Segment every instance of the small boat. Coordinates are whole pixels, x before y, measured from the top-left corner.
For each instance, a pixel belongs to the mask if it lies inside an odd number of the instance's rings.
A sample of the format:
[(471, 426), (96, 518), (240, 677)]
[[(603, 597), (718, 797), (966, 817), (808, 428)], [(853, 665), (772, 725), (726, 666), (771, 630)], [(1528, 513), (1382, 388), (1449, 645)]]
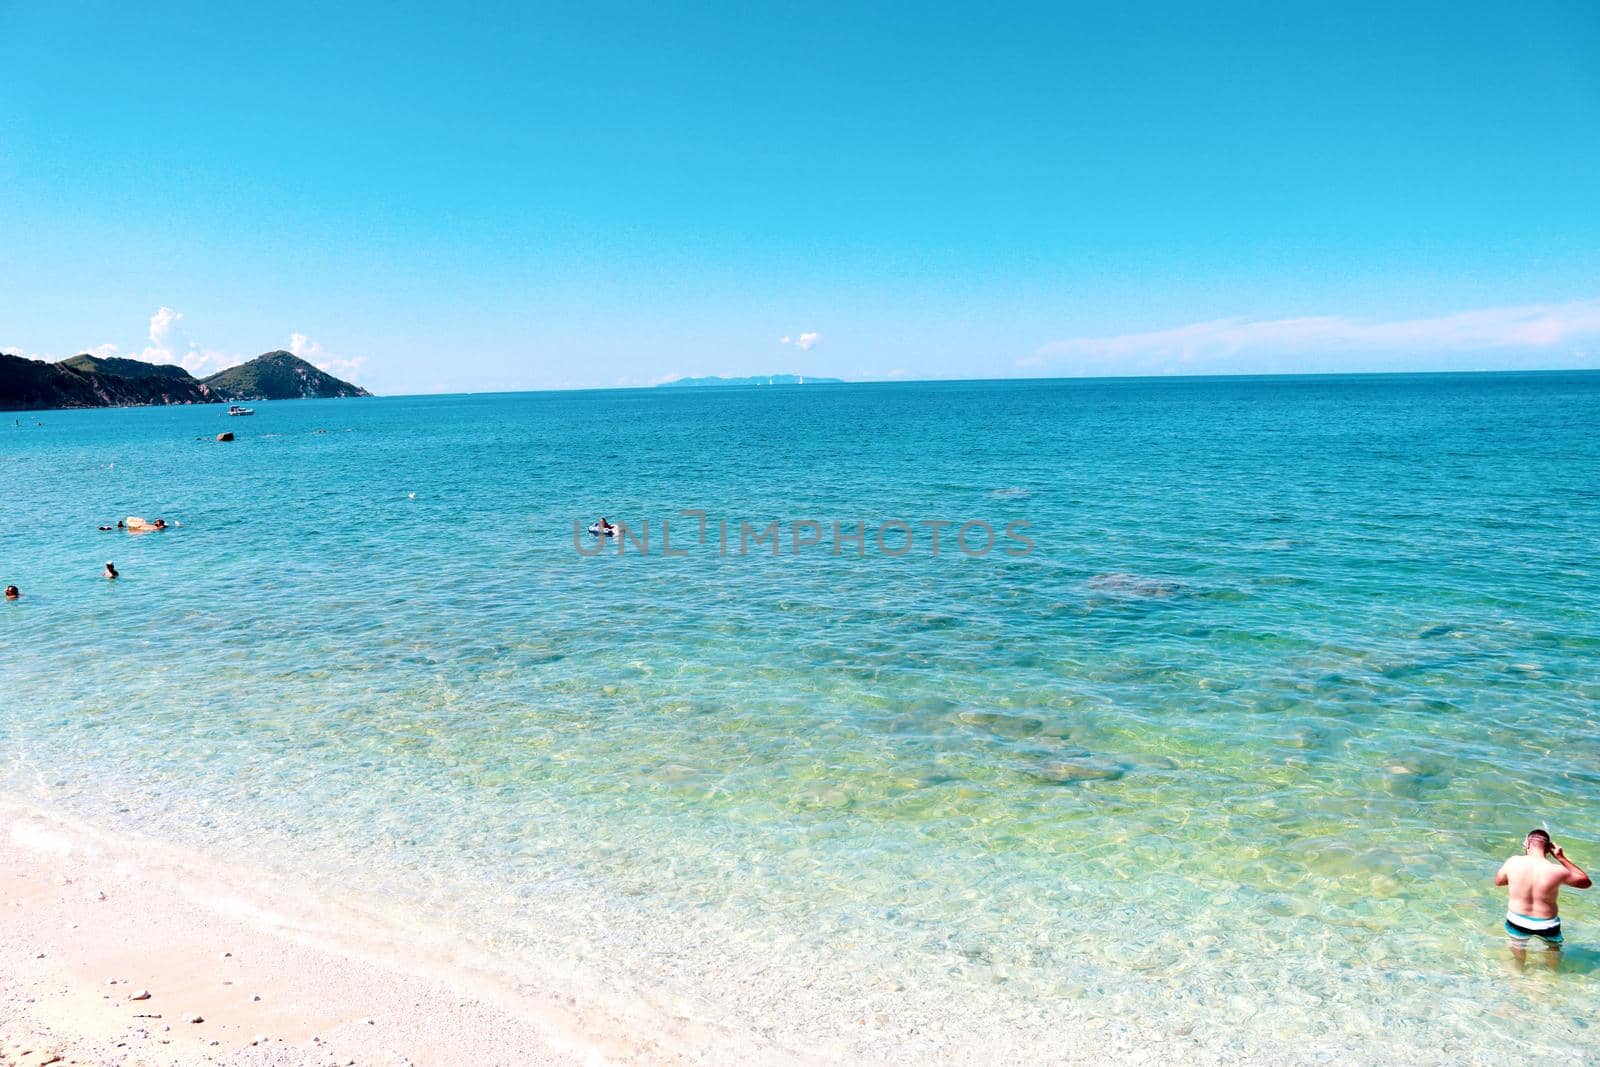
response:
[(244, 407), (237, 405), (231, 405), (227, 412), (228, 416), (250, 416), (255, 413), (252, 408)]

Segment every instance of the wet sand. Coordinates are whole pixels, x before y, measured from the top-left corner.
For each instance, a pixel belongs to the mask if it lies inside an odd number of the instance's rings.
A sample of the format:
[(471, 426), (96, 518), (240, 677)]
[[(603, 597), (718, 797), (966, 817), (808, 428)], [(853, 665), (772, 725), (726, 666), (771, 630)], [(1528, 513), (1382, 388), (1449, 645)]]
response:
[(5, 804), (0, 818), (0, 1064), (84, 1064), (575, 1064), (620, 1060), (670, 1061), (677, 1058), (648, 1041), (617, 1040), (575, 1003), (538, 991), (510, 995), (464, 969), (444, 964), (420, 945), (408, 961), (404, 944), (356, 949), (328, 938), (325, 915), (309, 923), (296, 916), (292, 900), (248, 900), (194, 872), (93, 842), (45, 814)]

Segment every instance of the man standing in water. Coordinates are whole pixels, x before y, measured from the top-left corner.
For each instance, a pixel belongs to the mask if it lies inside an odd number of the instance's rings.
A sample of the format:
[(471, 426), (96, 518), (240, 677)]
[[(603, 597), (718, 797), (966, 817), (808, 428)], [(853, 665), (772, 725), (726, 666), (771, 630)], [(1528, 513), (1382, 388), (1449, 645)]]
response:
[[(1560, 888), (1588, 889), (1592, 884), (1590, 877), (1566, 856), (1561, 848), (1554, 845), (1547, 831), (1535, 828), (1523, 839), (1524, 854), (1510, 858), (1500, 867), (1494, 884), (1509, 887), (1508, 910), (1504, 927), (1519, 958), (1532, 938), (1539, 938), (1551, 951), (1559, 951), (1563, 941), (1557, 901)], [(1551, 864), (1546, 857), (1553, 856), (1557, 863)]]

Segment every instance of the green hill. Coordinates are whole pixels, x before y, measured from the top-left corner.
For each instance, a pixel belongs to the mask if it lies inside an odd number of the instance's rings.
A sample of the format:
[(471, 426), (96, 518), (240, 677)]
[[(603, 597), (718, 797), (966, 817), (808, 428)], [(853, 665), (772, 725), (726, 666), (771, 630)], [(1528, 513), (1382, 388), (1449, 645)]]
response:
[(248, 399), (281, 399), (370, 396), (366, 390), (336, 378), (285, 351), (275, 351), (200, 381), (177, 365), (148, 363), (120, 357), (104, 358), (83, 354), (56, 364), (0, 353), (0, 410), (27, 410), (229, 402)]
[(215, 399), (204, 386), (180, 368), (157, 368), (147, 364), (137, 365), (151, 368), (156, 372), (130, 377), (100, 369), (102, 362), (85, 356), (61, 363), (48, 363), (0, 353), (0, 410), (155, 405), (208, 402)]
[(58, 365), (0, 353), (0, 408), (8, 410), (28, 410), (46, 408), (99, 406), (86, 378)]
[(207, 377), (200, 382), (221, 400), (318, 398), (371, 396), (366, 390), (332, 376), (286, 351), (279, 350), (262, 355), (243, 364)]
[(122, 357), (97, 357), (87, 354), (82, 354), (60, 362), (59, 366), (84, 374), (111, 375), (131, 380), (145, 380), (158, 379), (199, 385), (198, 381), (183, 367), (173, 364), (155, 364)]

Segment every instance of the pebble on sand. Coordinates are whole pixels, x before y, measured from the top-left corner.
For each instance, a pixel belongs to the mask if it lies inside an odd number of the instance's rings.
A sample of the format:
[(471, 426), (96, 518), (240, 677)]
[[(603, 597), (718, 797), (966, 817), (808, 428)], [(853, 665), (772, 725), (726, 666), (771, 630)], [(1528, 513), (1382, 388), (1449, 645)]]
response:
[(129, 995), (128, 999), (132, 1001), (143, 1001), (151, 998), (151, 994), (147, 989), (143, 989)]
[(183, 1021), (193, 1024), (196, 1024), (204, 1022), (203, 1017), (197, 1013), (191, 1013), (183, 1016)]

